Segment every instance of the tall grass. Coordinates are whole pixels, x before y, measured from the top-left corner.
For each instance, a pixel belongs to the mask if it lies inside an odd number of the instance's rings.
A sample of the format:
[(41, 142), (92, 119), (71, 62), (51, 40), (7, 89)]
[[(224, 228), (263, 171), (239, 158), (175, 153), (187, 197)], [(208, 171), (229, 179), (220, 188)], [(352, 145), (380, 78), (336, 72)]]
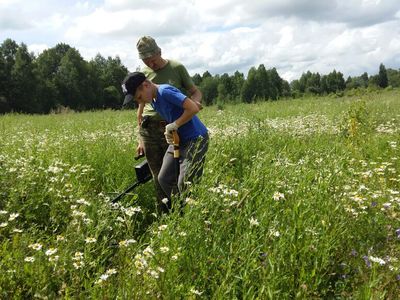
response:
[(211, 142), (202, 183), (192, 186), (186, 194), (174, 200), (174, 204), (185, 203), (183, 210), (176, 209), (169, 215), (157, 215), (153, 183), (145, 183), (114, 206), (109, 200), (134, 181), (135, 120), (133, 111), (110, 111), (42, 116), (8, 115), (0, 117), (0, 298), (9, 299), (32, 298), (147, 299), (162, 298), (263, 299), (322, 298), (396, 299), (400, 285), (400, 222), (399, 169), (400, 91), (394, 90), (355, 96), (300, 99), (229, 106), (207, 107), (199, 115), (211, 131)]

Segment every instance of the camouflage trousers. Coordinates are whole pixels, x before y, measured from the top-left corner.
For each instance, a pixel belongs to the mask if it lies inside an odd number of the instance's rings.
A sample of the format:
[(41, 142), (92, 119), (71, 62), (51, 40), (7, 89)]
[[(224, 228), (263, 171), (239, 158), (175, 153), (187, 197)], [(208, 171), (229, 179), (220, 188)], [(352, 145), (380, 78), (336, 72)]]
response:
[(153, 177), (158, 205), (158, 206), (161, 211), (165, 211), (162, 199), (168, 198), (166, 194), (161, 187), (158, 180), (158, 176), (162, 165), (164, 155), (168, 148), (168, 144), (165, 139), (164, 133), (165, 129), (165, 121), (147, 121), (145, 128), (142, 125), (139, 130), (139, 133), (143, 142), (145, 154)]

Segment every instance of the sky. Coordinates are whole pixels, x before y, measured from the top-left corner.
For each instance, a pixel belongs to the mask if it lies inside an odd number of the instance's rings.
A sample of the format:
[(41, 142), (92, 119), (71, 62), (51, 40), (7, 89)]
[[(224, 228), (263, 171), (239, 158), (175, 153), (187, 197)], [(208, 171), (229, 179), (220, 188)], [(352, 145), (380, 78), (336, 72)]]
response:
[(136, 43), (141, 36), (148, 35), (154, 37), (161, 49), (164, 58), (174, 59), (183, 63), (191, 75), (208, 71), (213, 75), (227, 73), (231, 75), (237, 70), (247, 75), (249, 69), (263, 64), (268, 69), (275, 67), (281, 77), (289, 81), (300, 78), (301, 74), (308, 71), (327, 74), (336, 69), (346, 76), (358, 76), (365, 72), (371, 75), (378, 74), (380, 62), (387, 68), (400, 69), (400, 0), (394, 0), (188, 0), (103, 0), (85, 1), (63, 0), (0, 0), (0, 44), (7, 38), (27, 45), (29, 50), (38, 56), (44, 49), (53, 47), (58, 43), (65, 43), (77, 49), (87, 62), (99, 53), (104, 57), (118, 57), (131, 72), (143, 65), (137, 54)]

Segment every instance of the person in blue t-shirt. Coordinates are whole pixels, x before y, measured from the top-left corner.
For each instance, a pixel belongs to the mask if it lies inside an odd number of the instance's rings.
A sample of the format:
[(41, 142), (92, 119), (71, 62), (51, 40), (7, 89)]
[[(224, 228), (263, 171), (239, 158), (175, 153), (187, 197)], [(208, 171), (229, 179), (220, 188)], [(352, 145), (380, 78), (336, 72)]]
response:
[[(203, 167), (208, 146), (209, 141), (207, 128), (205, 126), (196, 115), (199, 111), (199, 108), (194, 101), (185, 95), (178, 89), (168, 84), (155, 84), (148, 80), (144, 74), (140, 72), (134, 72), (127, 75), (122, 84), (122, 88), (125, 96), (124, 102), (128, 102), (134, 98), (138, 104), (150, 103), (153, 107), (168, 123), (165, 128), (165, 136), (169, 146), (164, 156), (162, 166), (158, 176), (159, 183), (168, 197), (164, 202), (165, 206), (163, 210), (168, 211), (171, 207), (171, 193), (183, 192), (186, 181), (192, 183), (198, 181), (203, 172)], [(179, 143), (180, 154), (179, 165), (179, 175), (178, 180), (175, 168), (173, 153), (173, 134), (174, 130), (178, 133), (180, 142)], [(176, 185), (178, 187), (178, 191), (173, 190)]]

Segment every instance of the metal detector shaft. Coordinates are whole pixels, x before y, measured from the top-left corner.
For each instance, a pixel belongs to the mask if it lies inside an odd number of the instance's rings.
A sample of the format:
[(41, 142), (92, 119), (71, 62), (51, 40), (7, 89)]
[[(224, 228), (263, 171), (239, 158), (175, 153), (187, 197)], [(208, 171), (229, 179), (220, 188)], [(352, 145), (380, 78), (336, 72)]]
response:
[(139, 185), (141, 184), (141, 182), (137, 182), (135, 183), (131, 186), (126, 189), (126, 190), (121, 193), (116, 197), (112, 200), (112, 203), (114, 203), (120, 200), (121, 196), (122, 197), (135, 188)]

